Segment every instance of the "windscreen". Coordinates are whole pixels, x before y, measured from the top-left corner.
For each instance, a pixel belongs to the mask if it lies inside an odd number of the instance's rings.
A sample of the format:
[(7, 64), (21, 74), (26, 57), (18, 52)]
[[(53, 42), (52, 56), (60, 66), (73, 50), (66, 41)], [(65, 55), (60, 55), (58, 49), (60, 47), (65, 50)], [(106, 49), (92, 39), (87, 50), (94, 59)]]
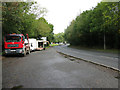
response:
[(6, 36), (6, 42), (20, 42), (21, 41), (21, 37), (19, 36)]

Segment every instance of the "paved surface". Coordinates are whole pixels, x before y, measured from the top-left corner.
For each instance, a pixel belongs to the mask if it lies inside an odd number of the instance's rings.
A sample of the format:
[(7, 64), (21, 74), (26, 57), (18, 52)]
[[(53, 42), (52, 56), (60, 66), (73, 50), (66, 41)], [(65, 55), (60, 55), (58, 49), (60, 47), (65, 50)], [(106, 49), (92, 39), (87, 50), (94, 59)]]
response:
[(56, 47), (57, 51), (61, 52), (65, 54), (80, 58), (86, 60), (98, 63), (105, 65), (109, 67), (111, 67), (118, 70), (120, 70), (120, 69), (118, 69), (118, 54), (106, 53), (94, 51), (81, 50), (70, 48), (64, 45), (62, 46), (58, 46)]
[(103, 67), (99, 66), (86, 62), (80, 60), (78, 64), (76, 61), (72, 61), (68, 58), (66, 58), (58, 53), (55, 52), (57, 51), (53, 48), (49, 48), (44, 51), (37, 51), (30, 54), (25, 57), (9, 57), (3, 58), (2, 62), (3, 84), (3, 88), (11, 88), (15, 86), (22, 86), (22, 88), (118, 88), (118, 79), (114, 77), (117, 77), (117, 72), (113, 71)]
[[(1, 90), (2, 86), (2, 55), (1, 57), (2, 51), (2, 42), (0, 38), (0, 90)], [(0, 35), (0, 37), (1, 37), (1, 36)]]
[(2, 56), (0, 54), (0, 90), (2, 89)]

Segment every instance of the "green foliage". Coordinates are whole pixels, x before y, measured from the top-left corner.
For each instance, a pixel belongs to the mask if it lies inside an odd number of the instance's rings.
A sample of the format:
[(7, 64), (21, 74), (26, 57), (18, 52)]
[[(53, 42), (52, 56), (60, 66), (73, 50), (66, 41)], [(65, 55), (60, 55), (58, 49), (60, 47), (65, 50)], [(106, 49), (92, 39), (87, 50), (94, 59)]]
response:
[(57, 33), (59, 34), (55, 34), (54, 37), (54, 42), (57, 43), (64, 42), (64, 33)]
[(116, 2), (100, 2), (102, 3), (98, 3), (98, 5), (90, 10), (85, 11), (78, 16), (77, 16), (75, 20), (73, 20), (69, 26), (65, 30), (65, 40), (66, 40), (73, 45), (78, 45), (90, 47), (103, 47), (104, 43), (104, 34), (106, 37), (106, 44), (108, 48), (118, 48), (118, 38), (120, 37), (120, 33), (117, 32), (120, 31), (120, 24), (119, 26), (120, 20), (120, 11), (119, 13), (120, 7), (120, 3)]
[(3, 35), (9, 33), (14, 33), (12, 32), (18, 33), (22, 32), (20, 31), (24, 29), (24, 26), (22, 25), (24, 22), (24, 18), (26, 17), (26, 13), (27, 13), (29, 9), (32, 4), (33, 3), (28, 3), (30, 4), (23, 2), (3, 2), (2, 5), (3, 10), (2, 11), (3, 22), (2, 23), (3, 31)]
[(46, 37), (48, 37), (48, 40), (51, 41), (52, 41), (53, 37), (53, 27), (54, 27), (53, 25), (48, 23), (44, 18), (43, 16), (44, 16), (46, 12), (47, 12), (45, 8), (41, 8), (38, 6), (35, 5), (38, 3), (34, 2), (3, 2), (2, 5), (2, 15), (3, 19), (2, 24), (2, 31), (3, 37), (5, 34), (16, 33), (20, 33), (24, 34), (28, 33), (29, 35), (29, 37), (33, 37), (36, 38), (40, 35)]

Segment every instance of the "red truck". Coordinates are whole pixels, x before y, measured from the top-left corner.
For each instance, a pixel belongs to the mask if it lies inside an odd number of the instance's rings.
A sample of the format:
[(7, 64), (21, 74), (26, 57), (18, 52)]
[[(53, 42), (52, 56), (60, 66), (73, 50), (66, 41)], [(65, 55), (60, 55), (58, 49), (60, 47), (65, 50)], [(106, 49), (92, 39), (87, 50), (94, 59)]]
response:
[(25, 35), (27, 36), (25, 40), (25, 36), (22, 34), (7, 34), (4, 38), (4, 45), (5, 51), (5, 55), (12, 54), (21, 54), (22, 56), (26, 56), (27, 53), (30, 54), (30, 50), (29, 39), (28, 34)]

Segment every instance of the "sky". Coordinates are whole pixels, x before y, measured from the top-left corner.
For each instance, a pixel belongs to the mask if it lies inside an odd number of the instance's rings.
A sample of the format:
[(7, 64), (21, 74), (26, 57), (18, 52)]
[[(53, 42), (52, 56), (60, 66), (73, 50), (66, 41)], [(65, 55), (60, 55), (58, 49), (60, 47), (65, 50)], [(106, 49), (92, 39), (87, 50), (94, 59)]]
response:
[(90, 10), (93, 7), (97, 6), (97, 3), (101, 2), (103, 0), (34, 0), (38, 2), (39, 5), (40, 3), (40, 7), (42, 7), (46, 8), (48, 12), (47, 13), (45, 17), (46, 20), (50, 23), (54, 25), (54, 31), (52, 31), (56, 34), (61, 32), (65, 32), (64, 31), (67, 27), (68, 26), (69, 26), (71, 21), (77, 17), (81, 13), (86, 10)]

